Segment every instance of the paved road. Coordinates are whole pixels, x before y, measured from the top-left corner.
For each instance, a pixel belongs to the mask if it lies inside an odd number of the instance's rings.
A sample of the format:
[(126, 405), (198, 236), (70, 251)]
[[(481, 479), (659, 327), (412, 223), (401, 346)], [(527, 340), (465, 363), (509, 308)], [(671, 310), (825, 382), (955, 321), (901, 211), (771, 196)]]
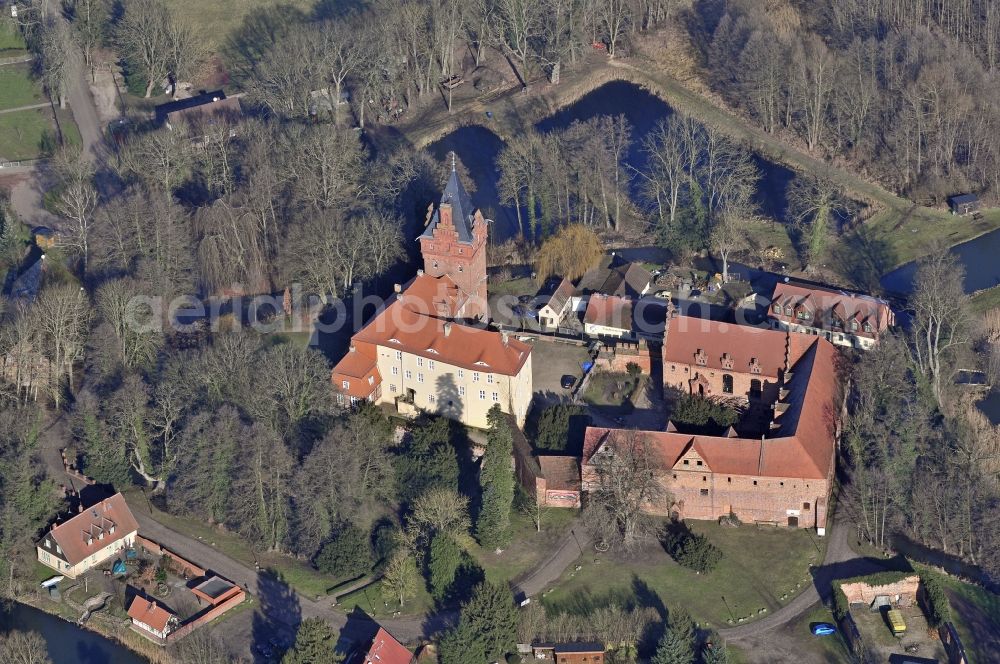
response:
[(814, 584), (793, 599), (781, 609), (759, 620), (733, 627), (718, 630), (720, 635), (727, 641), (734, 641), (759, 636), (782, 626), (804, 613), (817, 603), (828, 599), (832, 581), (838, 578), (847, 578), (874, 573), (886, 569), (875, 560), (864, 558), (855, 553), (848, 543), (854, 525), (843, 515), (840, 519), (834, 519), (828, 535), (829, 539), (823, 565), (814, 570)]
[(530, 598), (540, 593), (548, 586), (556, 581), (568, 567), (576, 561), (590, 547), (591, 541), (590, 536), (582, 526), (579, 518), (573, 524), (570, 531), (570, 536), (564, 537), (558, 549), (538, 567), (526, 575), (514, 585), (514, 591), (519, 600), (523, 597)]

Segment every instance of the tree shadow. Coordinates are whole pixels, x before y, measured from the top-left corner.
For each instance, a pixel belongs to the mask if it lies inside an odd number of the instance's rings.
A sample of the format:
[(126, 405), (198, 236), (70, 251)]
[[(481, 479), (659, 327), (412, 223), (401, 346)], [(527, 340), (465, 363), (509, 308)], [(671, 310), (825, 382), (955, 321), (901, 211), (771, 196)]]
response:
[(862, 225), (852, 232), (843, 236), (840, 243), (833, 252), (835, 261), (841, 266), (841, 270), (854, 287), (869, 292), (880, 292), (882, 276), (897, 262), (895, 250), (881, 238), (876, 236), (868, 227)]
[(636, 599), (636, 606), (655, 609), (661, 620), (650, 621), (637, 643), (640, 654), (644, 656), (650, 656), (655, 650), (666, 630), (667, 620), (669, 616), (669, 610), (657, 592), (650, 587), (646, 581), (633, 574), (631, 585), (632, 591)]
[(280, 640), (289, 643), (293, 642), (295, 633), (302, 618), (300, 602), (297, 594), (282, 578), (281, 574), (271, 569), (265, 569), (257, 574), (257, 596), (260, 604), (253, 616), (251, 639), (251, 651), (255, 662), (271, 661), (272, 655), (282, 655), (274, 652), (273, 640)]
[(256, 8), (247, 14), (240, 25), (227, 40), (223, 47), (222, 52), (234, 80), (246, 80), (259, 64), (268, 57), (270, 49), (287, 37), (295, 25), (304, 23), (307, 17), (299, 8), (286, 4)]

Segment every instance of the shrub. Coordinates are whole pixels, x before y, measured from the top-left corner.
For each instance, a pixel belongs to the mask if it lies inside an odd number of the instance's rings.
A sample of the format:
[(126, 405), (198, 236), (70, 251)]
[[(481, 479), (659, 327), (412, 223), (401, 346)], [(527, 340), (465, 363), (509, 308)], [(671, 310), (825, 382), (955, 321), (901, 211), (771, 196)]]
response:
[(640, 367), (637, 363), (633, 362), (628, 362), (626, 365), (626, 371), (629, 376), (634, 379), (638, 378), (641, 375), (642, 371)]
[(685, 394), (678, 399), (670, 416), (671, 421), (677, 424), (685, 424), (696, 429), (724, 428), (735, 424), (739, 419), (739, 412), (725, 402), (711, 399), (697, 395)]
[(361, 575), (369, 571), (372, 565), (372, 555), (368, 536), (359, 528), (353, 524), (345, 523), (336, 528), (330, 539), (320, 550), (314, 560), (314, 565), (319, 571), (339, 577), (353, 577)]
[(557, 404), (541, 411), (534, 426), (533, 442), (536, 449), (552, 452), (561, 452), (578, 447), (582, 444), (583, 434), (590, 420), (582, 406), (570, 404)]
[(522, 657), (517, 653), (508, 653), (505, 659), (508, 664), (522, 664)]
[(668, 533), (665, 544), (669, 554), (681, 565), (700, 573), (707, 573), (715, 569), (722, 557), (722, 552), (709, 541), (706, 537), (692, 532), (685, 527), (681, 526)]
[(944, 588), (939, 579), (933, 576), (921, 577), (924, 588), (927, 607), (928, 619), (931, 626), (936, 628), (947, 622), (951, 622), (951, 616), (950, 603)]
[(849, 611), (849, 605), (845, 595), (841, 589), (839, 583), (835, 583), (833, 588), (832, 605), (832, 612), (835, 618), (839, 621), (844, 619), (847, 615)]

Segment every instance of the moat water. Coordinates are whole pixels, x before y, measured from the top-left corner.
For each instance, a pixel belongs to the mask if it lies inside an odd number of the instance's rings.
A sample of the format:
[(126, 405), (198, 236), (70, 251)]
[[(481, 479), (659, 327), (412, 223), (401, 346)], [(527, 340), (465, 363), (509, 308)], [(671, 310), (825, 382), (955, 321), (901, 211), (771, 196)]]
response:
[(74, 624), (25, 604), (15, 603), (7, 609), (0, 609), (0, 634), (12, 630), (32, 631), (40, 633), (48, 646), (48, 654), (54, 664), (148, 664), (148, 661), (123, 646), (96, 633), (79, 627)]

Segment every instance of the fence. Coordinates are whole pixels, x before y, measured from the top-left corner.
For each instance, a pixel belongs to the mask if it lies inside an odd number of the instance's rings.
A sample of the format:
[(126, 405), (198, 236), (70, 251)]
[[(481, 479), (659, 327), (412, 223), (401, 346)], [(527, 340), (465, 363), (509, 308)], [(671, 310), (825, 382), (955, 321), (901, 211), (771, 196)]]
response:
[(167, 642), (170, 643), (182, 638), (198, 627), (223, 614), (241, 603), (246, 599), (246, 595), (242, 589), (237, 594), (220, 604), (211, 608), (204, 612), (195, 616), (186, 622), (178, 629), (167, 636)]
[(964, 647), (956, 630), (953, 624), (949, 622), (942, 625), (939, 629), (939, 634), (942, 642), (948, 655), (948, 664), (968, 664), (968, 659), (965, 652)]

